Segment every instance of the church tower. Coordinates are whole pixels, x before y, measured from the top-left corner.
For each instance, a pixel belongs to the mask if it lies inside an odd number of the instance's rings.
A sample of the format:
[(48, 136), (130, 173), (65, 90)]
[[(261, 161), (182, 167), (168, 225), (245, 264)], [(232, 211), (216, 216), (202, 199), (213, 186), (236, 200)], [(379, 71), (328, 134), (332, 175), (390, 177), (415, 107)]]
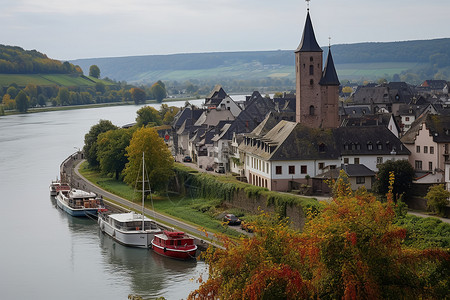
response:
[(331, 54), (331, 50), (329, 50), (326, 64), (324, 70), (322, 69), (323, 63), (323, 51), (318, 44), (316, 40), (308, 8), (302, 39), (295, 53), (296, 85), (296, 122), (301, 123), (314, 128), (335, 128), (339, 127), (338, 111), (338, 102), (339, 82)]

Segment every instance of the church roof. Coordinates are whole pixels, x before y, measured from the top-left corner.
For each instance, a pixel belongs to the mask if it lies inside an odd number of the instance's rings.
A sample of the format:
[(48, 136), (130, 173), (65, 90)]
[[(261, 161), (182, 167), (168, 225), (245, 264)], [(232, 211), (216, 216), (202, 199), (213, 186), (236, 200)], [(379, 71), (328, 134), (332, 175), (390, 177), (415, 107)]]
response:
[(334, 64), (331, 53), (331, 48), (329, 48), (328, 55), (325, 67), (323, 72), (322, 77), (319, 83), (321, 85), (335, 85), (339, 86), (340, 84)]
[(309, 11), (308, 11), (304, 29), (302, 39), (300, 44), (295, 52), (323, 52), (323, 51), (318, 44), (316, 40), (311, 20), (310, 16)]

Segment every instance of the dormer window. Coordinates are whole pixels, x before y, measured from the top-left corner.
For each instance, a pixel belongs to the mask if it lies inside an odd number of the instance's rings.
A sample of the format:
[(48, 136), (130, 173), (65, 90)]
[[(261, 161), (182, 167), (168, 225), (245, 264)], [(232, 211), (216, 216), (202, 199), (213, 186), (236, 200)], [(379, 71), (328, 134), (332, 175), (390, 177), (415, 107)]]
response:
[(383, 148), (382, 143), (378, 141), (377, 144), (377, 148), (378, 150), (382, 150)]
[(324, 143), (321, 143), (319, 146), (319, 152), (325, 152), (326, 151), (326, 147)]
[(367, 145), (367, 149), (369, 150), (373, 150), (373, 144), (370, 142), (368, 142)]

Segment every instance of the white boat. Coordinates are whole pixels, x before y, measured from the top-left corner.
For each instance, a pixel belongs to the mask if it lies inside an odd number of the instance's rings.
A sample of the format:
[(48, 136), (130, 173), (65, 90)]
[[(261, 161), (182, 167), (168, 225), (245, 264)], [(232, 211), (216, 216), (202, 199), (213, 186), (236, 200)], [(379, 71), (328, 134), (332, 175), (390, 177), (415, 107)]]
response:
[(98, 211), (101, 211), (105, 209), (103, 199), (97, 197), (96, 193), (87, 192), (82, 190), (76, 189), (69, 190), (61, 190), (56, 197), (56, 201), (58, 206), (69, 214), (76, 217), (86, 217), (97, 216)]
[(143, 152), (142, 165), (142, 212), (140, 213), (131, 212), (112, 214), (105, 212), (101, 212), (99, 215), (98, 222), (101, 230), (113, 238), (117, 242), (126, 246), (144, 248), (148, 248), (151, 246), (151, 242), (155, 235), (163, 232), (156, 224), (154, 221), (144, 215), (145, 183), (146, 182), (145, 177), (144, 153)]
[(158, 228), (154, 221), (138, 213), (132, 212), (120, 213), (115, 214), (101, 213), (99, 215), (98, 222), (101, 230), (119, 243), (128, 246), (143, 248), (148, 248), (151, 244), (154, 235), (162, 232), (162, 230)]
[(62, 183), (58, 180), (53, 180), (50, 185), (49, 187), (50, 195), (53, 196), (57, 196), (57, 194), (61, 191), (68, 191), (70, 190), (70, 186), (66, 184)]

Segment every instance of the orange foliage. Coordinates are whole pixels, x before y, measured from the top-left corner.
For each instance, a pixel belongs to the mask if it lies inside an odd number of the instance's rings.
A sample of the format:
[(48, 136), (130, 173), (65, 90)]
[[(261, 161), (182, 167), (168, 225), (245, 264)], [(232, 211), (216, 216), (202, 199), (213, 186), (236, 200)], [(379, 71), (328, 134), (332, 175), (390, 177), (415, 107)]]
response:
[(251, 238), (243, 238), (237, 244), (224, 237), (225, 250), (217, 249), (209, 249), (204, 256), (209, 265), (209, 279), (201, 284), (199, 289), (191, 293), (188, 299), (306, 299), (310, 298), (331, 299), (363, 299), (434, 298), (445, 297), (449, 287), (449, 270), (450, 258), (448, 250), (438, 249), (419, 250), (406, 248), (402, 243), (407, 233), (405, 229), (392, 225), (395, 215), (391, 188), (387, 196), (388, 202), (383, 204), (365, 191), (352, 194), (347, 180), (338, 178), (333, 201), (326, 205), (322, 212), (308, 221), (301, 233), (290, 228), (287, 223), (264, 214), (254, 223), (255, 235)]

